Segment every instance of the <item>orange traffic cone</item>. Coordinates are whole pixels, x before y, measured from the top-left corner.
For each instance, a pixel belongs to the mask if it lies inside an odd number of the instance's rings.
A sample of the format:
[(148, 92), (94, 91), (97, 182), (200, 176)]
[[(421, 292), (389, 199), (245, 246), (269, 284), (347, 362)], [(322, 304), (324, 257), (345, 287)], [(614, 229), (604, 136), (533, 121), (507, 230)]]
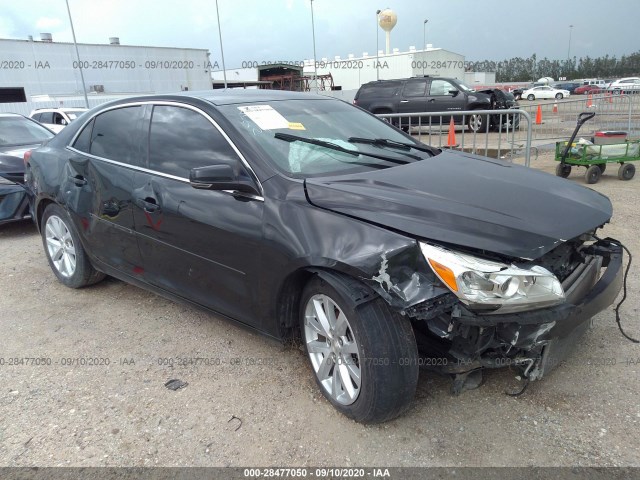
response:
[(588, 97), (586, 105), (586, 108), (591, 108), (593, 105), (592, 98), (592, 94), (589, 94)]
[(542, 112), (541, 105), (538, 105), (536, 116), (536, 122), (535, 120), (536, 125), (538, 125), (542, 124)]
[(455, 129), (453, 117), (452, 117), (450, 121), (446, 146), (451, 147), (453, 147), (457, 145), (455, 134)]
[(554, 103), (552, 113), (557, 114), (558, 112), (558, 107), (557, 103)]
[(611, 92), (607, 91), (606, 90), (605, 96), (608, 99), (608, 103), (613, 103), (612, 95)]

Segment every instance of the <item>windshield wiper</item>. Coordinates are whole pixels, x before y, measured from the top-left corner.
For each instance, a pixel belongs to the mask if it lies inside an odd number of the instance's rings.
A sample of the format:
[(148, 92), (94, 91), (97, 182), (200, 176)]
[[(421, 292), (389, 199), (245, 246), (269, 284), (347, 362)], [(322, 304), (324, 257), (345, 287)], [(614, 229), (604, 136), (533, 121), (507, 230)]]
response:
[(384, 146), (407, 149), (407, 150), (412, 149), (429, 153), (435, 156), (439, 153), (438, 150), (432, 147), (413, 144), (412, 143), (402, 142), (381, 138), (370, 139), (366, 138), (356, 137), (351, 137), (347, 140), (352, 143), (359, 143), (377, 145)]
[(365, 152), (351, 150), (330, 142), (294, 135), (278, 132), (274, 133), (275, 138), (290, 142), (298, 141), (334, 150), (356, 156), (362, 155), (387, 161), (392, 163), (401, 164), (410, 163), (405, 160), (393, 158), (388, 156)]

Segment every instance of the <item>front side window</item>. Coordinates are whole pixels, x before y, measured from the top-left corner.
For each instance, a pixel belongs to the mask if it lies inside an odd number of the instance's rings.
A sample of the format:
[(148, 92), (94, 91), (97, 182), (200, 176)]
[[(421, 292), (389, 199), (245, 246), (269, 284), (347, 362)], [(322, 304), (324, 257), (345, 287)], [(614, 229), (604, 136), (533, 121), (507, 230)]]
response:
[(451, 95), (450, 90), (457, 90), (453, 84), (448, 81), (444, 80), (432, 80), (431, 85), (430, 91), (430, 95), (435, 96)]
[(193, 168), (222, 163), (227, 163), (237, 167), (239, 160), (235, 152), (226, 140), (207, 118), (197, 112), (181, 106), (154, 106), (152, 115), (149, 142), (149, 168), (156, 171), (189, 179), (189, 171)]
[(104, 158), (133, 165), (142, 166), (145, 162), (145, 157), (143, 145), (144, 132), (142, 127), (144, 123), (144, 111), (142, 106), (134, 106), (114, 109), (101, 114), (94, 119), (90, 142), (90, 154)]

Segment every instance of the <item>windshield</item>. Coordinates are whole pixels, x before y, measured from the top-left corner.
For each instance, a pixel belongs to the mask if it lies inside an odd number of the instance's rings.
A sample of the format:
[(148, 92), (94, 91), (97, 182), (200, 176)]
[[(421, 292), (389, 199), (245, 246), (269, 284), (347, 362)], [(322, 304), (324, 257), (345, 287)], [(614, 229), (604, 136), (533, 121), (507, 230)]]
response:
[(0, 117), (0, 147), (19, 145), (25, 145), (41, 143), (55, 135), (35, 122), (25, 118), (24, 117)]
[[(260, 149), (276, 168), (289, 176), (300, 178), (338, 174), (356, 173), (396, 166), (430, 157), (431, 153), (385, 143), (367, 143), (353, 142), (353, 138), (387, 139), (393, 142), (413, 144), (412, 140), (386, 123), (353, 106), (337, 100), (320, 100), (301, 99), (293, 100), (226, 105), (218, 108), (234, 124), (245, 139), (255, 148)], [(423, 144), (415, 143), (417, 147)]]

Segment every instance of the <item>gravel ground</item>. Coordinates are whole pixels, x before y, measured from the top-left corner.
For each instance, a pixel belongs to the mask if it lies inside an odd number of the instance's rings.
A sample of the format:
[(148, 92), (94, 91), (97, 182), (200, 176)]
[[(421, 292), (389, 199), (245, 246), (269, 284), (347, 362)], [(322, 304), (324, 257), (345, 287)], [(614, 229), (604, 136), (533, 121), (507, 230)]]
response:
[[(84, 290), (71, 290), (56, 281), (47, 264), (38, 234), (29, 222), (0, 227), (0, 289), (2, 293), (0, 365), (0, 466), (317, 466), (463, 466), (640, 466), (638, 435), (640, 424), (640, 348), (619, 335), (612, 307), (596, 317), (593, 328), (583, 338), (570, 359), (541, 382), (532, 383), (522, 397), (512, 398), (503, 392), (520, 388), (513, 370), (487, 372), (484, 386), (456, 397), (449, 395), (449, 381), (428, 371), (421, 372), (417, 395), (410, 411), (397, 420), (378, 426), (362, 426), (338, 414), (320, 394), (302, 353), (294, 347), (280, 345), (216, 317), (167, 300), (111, 278)], [(633, 252), (640, 252), (637, 227), (640, 223), (638, 180), (619, 181), (613, 168), (593, 188), (611, 197), (616, 213), (603, 234), (622, 240)], [(629, 276), (630, 296), (621, 311), (628, 333), (640, 338), (638, 289), (640, 269), (634, 265)], [(209, 358), (208, 364), (163, 365), (165, 358)], [(51, 358), (51, 365), (7, 365), (14, 358)], [(548, 155), (536, 161), (533, 166), (551, 172), (556, 165)], [(173, 392), (163, 385), (171, 378), (189, 382), (186, 387)], [(584, 184), (583, 178), (574, 173), (569, 181)], [(85, 365), (84, 358), (96, 359), (101, 365)]]

